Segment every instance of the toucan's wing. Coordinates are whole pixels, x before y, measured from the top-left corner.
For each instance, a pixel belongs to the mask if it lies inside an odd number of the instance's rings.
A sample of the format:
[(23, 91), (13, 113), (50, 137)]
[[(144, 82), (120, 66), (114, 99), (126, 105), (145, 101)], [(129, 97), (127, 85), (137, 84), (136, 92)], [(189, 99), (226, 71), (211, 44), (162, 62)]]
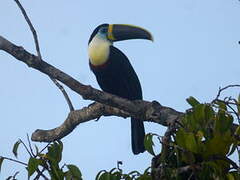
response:
[(109, 58), (105, 65), (104, 65), (100, 67), (94, 67), (90, 65), (92, 70), (96, 76), (98, 83), (102, 90), (119, 96), (125, 98), (132, 100), (137, 99), (142, 99), (142, 91), (140, 83), (138, 77), (128, 59), (121, 51), (116, 48), (112, 46), (110, 46), (110, 53)]

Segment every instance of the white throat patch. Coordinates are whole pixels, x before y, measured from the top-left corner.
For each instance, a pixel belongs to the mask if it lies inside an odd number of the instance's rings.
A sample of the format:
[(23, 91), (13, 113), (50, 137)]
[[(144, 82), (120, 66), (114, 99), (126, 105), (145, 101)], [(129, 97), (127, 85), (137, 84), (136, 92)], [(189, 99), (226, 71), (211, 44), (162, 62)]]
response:
[(88, 48), (88, 52), (90, 61), (91, 64), (95, 66), (103, 65), (108, 59), (110, 52), (110, 45), (112, 45), (112, 43), (106, 39), (105, 39), (97, 34), (92, 40), (89, 44)]

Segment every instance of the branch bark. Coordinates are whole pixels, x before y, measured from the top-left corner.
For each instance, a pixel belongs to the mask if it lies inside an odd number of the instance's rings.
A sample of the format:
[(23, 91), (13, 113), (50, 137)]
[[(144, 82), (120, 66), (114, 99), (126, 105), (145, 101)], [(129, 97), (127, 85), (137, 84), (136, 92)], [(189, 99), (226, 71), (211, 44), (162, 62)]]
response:
[(98, 102), (91, 105), (80, 110), (76, 110), (69, 113), (68, 117), (62, 125), (54, 129), (48, 130), (36, 130), (32, 135), (31, 139), (34, 141), (49, 142), (60, 139), (64, 137), (68, 134), (73, 131), (78, 124), (98, 118), (102, 116), (108, 116), (112, 115), (119, 116), (124, 118), (129, 117), (135, 117), (142, 120), (147, 121), (154, 122), (166, 126), (180, 120), (183, 115), (183, 113), (175, 110), (169, 107), (166, 107), (155, 101), (151, 102), (142, 100), (132, 101), (95, 89), (88, 85), (84, 85), (69, 75), (49, 64), (43, 60), (36, 56), (28, 52), (22, 47), (16, 45), (4, 38), (5, 37), (0, 36), (0, 49), (12, 55), (12, 56), (28, 65), (28, 66), (37, 70), (53, 78), (58, 80), (80, 95), (85, 99), (92, 100)]

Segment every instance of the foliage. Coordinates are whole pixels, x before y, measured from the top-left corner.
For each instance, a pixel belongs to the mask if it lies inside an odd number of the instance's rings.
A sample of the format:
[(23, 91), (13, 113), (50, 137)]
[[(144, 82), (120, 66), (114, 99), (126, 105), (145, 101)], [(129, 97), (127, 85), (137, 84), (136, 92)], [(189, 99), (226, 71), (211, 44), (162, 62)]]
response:
[[(219, 90), (217, 97), (210, 103), (201, 103), (193, 97), (189, 97), (187, 101), (192, 107), (186, 111), (181, 120), (170, 124), (164, 136), (160, 136), (157, 134), (150, 133), (145, 136), (144, 144), (147, 152), (153, 156), (151, 167), (147, 168), (142, 174), (134, 170), (128, 173), (124, 173), (120, 166), (122, 162), (118, 162), (117, 167), (113, 168), (109, 171), (105, 170), (100, 171), (96, 176), (96, 180), (149, 180), (153, 179), (182, 180), (188, 179), (191, 180), (195, 179), (224, 180), (236, 180), (240, 179), (240, 169), (238, 164), (229, 158), (235, 153), (240, 161), (240, 126), (233, 123), (234, 119), (239, 125), (240, 119), (240, 96), (236, 99), (229, 97), (222, 100), (219, 98), (221, 91), (233, 86), (231, 85)], [(28, 178), (39, 179), (66, 180), (82, 180), (82, 175), (77, 166), (70, 164), (65, 164), (61, 165), (63, 146), (62, 141), (56, 141), (48, 144), (46, 147), (39, 151), (37, 145), (34, 152), (28, 137), (28, 148), (22, 140), (18, 140), (14, 145), (12, 151), (16, 159), (0, 156), (0, 172), (3, 162), (6, 160), (14, 161), (15, 163), (19, 163), (25, 166), (28, 173)], [(17, 160), (18, 156), (18, 148), (23, 145), (29, 155), (28, 163), (21, 162)], [(155, 145), (157, 140), (162, 145), (160, 154), (157, 155)], [(19, 172), (17, 172), (13, 175), (8, 177), (9, 180), (15, 180)]]
[[(199, 103), (195, 98), (191, 97), (186, 101), (193, 107), (191, 109), (187, 110), (181, 122), (178, 122), (178, 127), (172, 127), (171, 132), (166, 141), (161, 141), (162, 145), (162, 150), (160, 154), (154, 158), (154, 166), (152, 170), (154, 179), (218, 179), (232, 179), (230, 180), (240, 179), (240, 170), (237, 164), (228, 157), (234, 153), (234, 152), (239, 151), (238, 147), (240, 144), (240, 126), (234, 128), (233, 121), (235, 117), (239, 118), (240, 112), (239, 100), (223, 101), (216, 98), (212, 103)], [(148, 150), (151, 154), (152, 150)]]
[[(0, 156), (0, 171), (3, 162), (5, 159), (8, 160), (25, 165), (26, 169), (28, 173), (28, 179), (31, 177), (35, 177), (32, 179), (39, 179), (64, 180), (81, 180), (82, 176), (80, 171), (77, 166), (70, 164), (65, 164), (61, 166), (60, 167), (60, 163), (62, 158), (63, 145), (61, 141), (56, 141), (49, 144), (44, 148), (40, 151), (39, 151), (37, 146), (35, 146), (35, 151), (34, 153), (31, 145), (29, 140), (29, 147), (27, 147), (25, 143), (21, 140), (19, 140), (14, 144), (13, 149), (13, 153), (16, 158), (16, 159), (12, 159), (7, 157), (4, 157)], [(28, 163), (21, 162), (17, 160), (17, 155), (18, 148), (21, 143), (25, 148), (29, 154), (29, 158)], [(14, 180), (19, 172), (12, 176), (10, 176), (6, 179), (10, 179)], [(45, 174), (48, 173), (48, 175)]]
[(120, 160), (118, 163), (118, 166), (119, 167), (115, 168), (111, 169), (109, 172), (105, 170), (100, 171), (97, 175), (96, 178), (96, 180), (129, 180), (152, 180), (150, 171), (149, 173), (150, 168), (147, 168), (142, 175), (139, 171), (133, 171), (127, 174), (124, 174), (122, 169), (119, 166), (120, 165), (123, 163)]

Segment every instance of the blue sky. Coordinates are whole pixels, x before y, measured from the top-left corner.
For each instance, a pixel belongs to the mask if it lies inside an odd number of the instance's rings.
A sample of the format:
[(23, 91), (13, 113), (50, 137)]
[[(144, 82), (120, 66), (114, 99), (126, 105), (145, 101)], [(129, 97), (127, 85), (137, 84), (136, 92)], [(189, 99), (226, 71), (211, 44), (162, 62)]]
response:
[[(108, 0), (104, 1), (71, 1), (48, 0), (36, 1), (26, 0), (22, 3), (29, 15), (38, 33), (42, 55), (44, 60), (69, 74), (83, 83), (98, 88), (94, 75), (90, 72), (88, 65), (87, 48), (88, 39), (95, 27), (102, 23), (121, 23), (141, 26), (149, 30), (154, 35), (154, 43), (142, 40), (134, 40), (121, 42), (114, 44), (128, 56), (138, 75), (142, 85), (145, 100), (157, 100), (163, 105), (171, 107), (182, 112), (189, 107), (184, 99), (191, 95), (203, 102), (208, 102), (215, 97), (219, 87), (231, 84), (240, 84), (239, 76), (240, 56), (240, 46), (238, 42), (240, 38), (240, 2), (236, 0), (202, 0), (140, 1), (135, 0), (129, 1), (125, 0), (117, 1)], [(68, 108), (64, 99), (59, 91), (46, 76), (16, 60), (4, 52), (0, 52), (0, 79), (1, 83), (0, 90), (1, 127), (0, 134), (0, 155), (12, 157), (11, 148), (18, 138), (26, 140), (26, 133), (30, 134), (37, 129), (49, 129), (60, 125), (65, 119), (68, 113)], [(117, 160), (123, 161), (123, 169), (127, 172), (134, 169), (142, 171), (149, 166), (152, 157), (146, 153), (136, 156), (132, 155), (130, 143), (130, 120), (113, 117), (102, 117), (98, 122), (92, 121), (80, 125), (68, 136), (63, 139), (64, 145), (63, 162), (76, 164), (81, 170), (85, 179), (93, 179), (99, 170), (115, 168)], [(35, 54), (35, 48), (31, 32), (14, 1), (1, 0), (0, 5), (0, 34), (20, 46)], [(26, 176), (25, 169), (10, 162), (4, 162), (0, 179), (5, 178), (20, 169), (19, 180)], [(92, 102), (84, 100), (77, 94), (66, 88), (73, 102), (75, 108), (79, 109)], [(159, 125), (145, 122), (146, 132), (155, 132), (163, 136), (165, 128)], [(224, 94), (235, 96), (240, 92), (235, 90)], [(20, 160), (26, 159), (26, 152), (18, 154)], [(35, 143), (41, 147), (45, 144)], [(20, 147), (20, 152), (24, 149)]]

